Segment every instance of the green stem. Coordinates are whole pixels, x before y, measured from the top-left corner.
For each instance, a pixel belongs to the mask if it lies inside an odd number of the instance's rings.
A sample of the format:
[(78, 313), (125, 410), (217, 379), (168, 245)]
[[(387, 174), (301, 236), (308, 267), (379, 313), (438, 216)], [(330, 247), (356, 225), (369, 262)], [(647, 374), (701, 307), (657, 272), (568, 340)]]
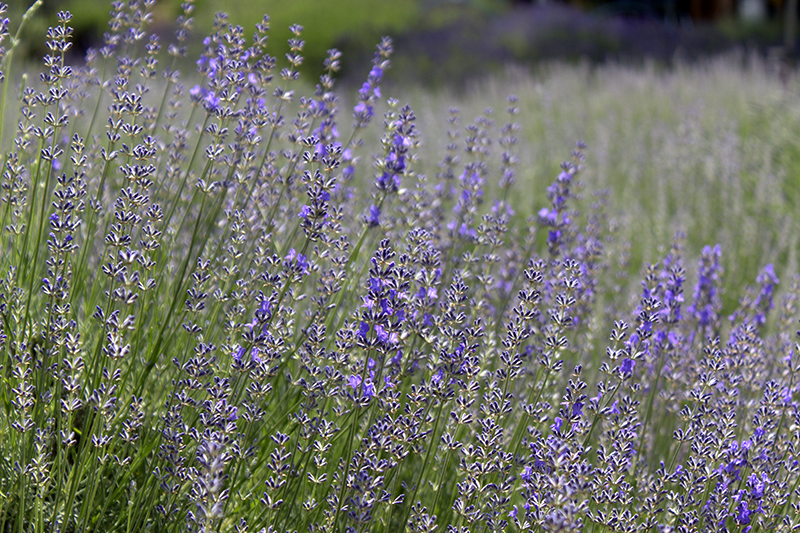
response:
[(431, 436), (431, 440), (429, 444), (427, 452), (415, 484), (412, 496), (406, 503), (406, 511), (403, 518), (403, 528), (408, 523), (408, 519), (411, 511), (411, 507), (415, 505), (418, 492), (423, 482), (423, 478), (427, 470), (428, 464), (433, 454), (433, 450), (437, 448), (438, 442), (436, 435), (441, 416), (445, 403), (441, 398), (440, 402)]

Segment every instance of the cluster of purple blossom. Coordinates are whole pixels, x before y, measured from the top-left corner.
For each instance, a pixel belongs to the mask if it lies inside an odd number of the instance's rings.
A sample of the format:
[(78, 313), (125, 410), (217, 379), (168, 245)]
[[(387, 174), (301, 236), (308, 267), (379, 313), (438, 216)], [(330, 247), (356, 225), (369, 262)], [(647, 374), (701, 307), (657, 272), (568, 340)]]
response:
[[(340, 54), (331, 50), (313, 95), (297, 96), (303, 29), (293, 25), (285, 67), (274, 77), (278, 62), (265, 48), (269, 19), (258, 24), (251, 40), (219, 14), (197, 66), (203, 81), (187, 91), (177, 70), (159, 67), (159, 38), (147, 28), (154, 2), (114, 2), (110, 32), (79, 68), (66, 66), (70, 15), (60, 12), (40, 85), (18, 85), (7, 71), (2, 100), (18, 98), (13, 138), (0, 136), (3, 161), (0, 195), (4, 253), (0, 258), (0, 531), (396, 531), (464, 533), (478, 531), (792, 531), (800, 524), (800, 407), (796, 400), (800, 279), (778, 295), (778, 277), (768, 264), (728, 315), (723, 314), (721, 246), (701, 250), (690, 303), (685, 300), (685, 235), (677, 234), (668, 254), (646, 268), (641, 286), (629, 290), (604, 200), (586, 204), (580, 180), (586, 147), (580, 143), (537, 205), (548, 204), (526, 220), (512, 205), (517, 172), (517, 96), (508, 97), (507, 122), (498, 127), (489, 109), (461, 131), (459, 111), (451, 108), (445, 156), (428, 178), (413, 110), (389, 99), (380, 134), (371, 129), (393, 46), (384, 38), (352, 111), (352, 135), (339, 142), (339, 100), (333, 89)], [(168, 52), (181, 64), (194, 6), (186, 1)], [(374, 172), (361, 162), (369, 147), (375, 150)], [(129, 55), (144, 41), (144, 57)]]

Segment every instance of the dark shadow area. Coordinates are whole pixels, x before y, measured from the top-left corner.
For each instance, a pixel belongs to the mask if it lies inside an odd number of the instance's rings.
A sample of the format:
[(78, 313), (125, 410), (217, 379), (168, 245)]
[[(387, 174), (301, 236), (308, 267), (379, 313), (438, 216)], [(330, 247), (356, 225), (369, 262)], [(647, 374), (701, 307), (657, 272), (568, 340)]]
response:
[[(587, 11), (561, 3), (538, 5), (517, 5), (513, 10), (490, 17), (467, 12), (445, 25), (433, 28), (424, 28), (395, 37), (395, 52), (390, 79), (403, 83), (411, 81), (425, 85), (460, 85), (470, 80), (502, 69), (511, 64), (534, 66), (543, 62), (561, 61), (571, 63), (587, 61), (594, 64), (610, 61), (636, 65), (648, 60), (669, 68), (675, 61), (690, 62), (738, 48), (766, 56), (775, 55), (782, 42), (781, 27), (777, 20), (748, 23), (730, 20), (716, 23), (694, 23), (689, 19), (673, 22), (665, 19), (665, 11), (676, 10), (666, 2), (658, 4), (619, 0)], [(337, 44), (349, 55), (352, 64), (362, 64), (368, 53), (352, 46), (346, 38)], [(362, 59), (355, 59), (352, 54), (360, 54)], [(347, 79), (354, 73), (345, 72)]]

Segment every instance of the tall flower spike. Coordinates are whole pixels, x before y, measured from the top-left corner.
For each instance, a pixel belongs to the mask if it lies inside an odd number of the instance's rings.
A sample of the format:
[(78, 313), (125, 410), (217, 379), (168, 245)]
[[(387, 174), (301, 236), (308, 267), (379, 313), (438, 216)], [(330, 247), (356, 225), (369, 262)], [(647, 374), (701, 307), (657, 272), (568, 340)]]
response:
[(700, 327), (707, 331), (717, 331), (719, 327), (719, 315), (722, 305), (720, 295), (720, 289), (722, 270), (720, 263), (721, 253), (721, 248), (719, 244), (713, 247), (709, 246), (704, 247), (698, 267), (698, 278), (693, 293), (693, 301), (687, 310), (687, 314), (694, 317)]
[[(6, 54), (6, 50), (4, 46), (2, 46), (5, 40), (9, 35), (8, 27), (10, 21), (5, 15), (8, 6), (4, 3), (0, 3), (0, 65), (4, 61)], [(5, 79), (4, 71), (0, 70), (0, 83), (2, 83)]]
[(380, 83), (386, 70), (390, 65), (389, 58), (392, 52), (392, 39), (385, 36), (377, 47), (374, 57), (371, 69), (366, 80), (358, 92), (358, 103), (354, 108), (353, 118), (355, 119), (354, 128), (359, 129), (366, 127), (369, 123), (374, 115), (374, 106), (376, 102), (381, 96)]

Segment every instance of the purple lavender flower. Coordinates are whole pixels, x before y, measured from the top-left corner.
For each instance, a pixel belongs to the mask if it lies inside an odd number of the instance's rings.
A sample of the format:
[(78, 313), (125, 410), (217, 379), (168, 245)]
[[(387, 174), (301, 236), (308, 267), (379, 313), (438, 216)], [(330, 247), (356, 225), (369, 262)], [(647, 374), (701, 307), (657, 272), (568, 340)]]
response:
[(197, 103), (201, 102), (205, 98), (208, 93), (208, 89), (195, 84), (190, 90), (189, 93), (193, 101)]
[[(331, 50), (312, 96), (296, 83), (303, 58), (299, 27), (292, 27), (286, 67), (279, 72), (267, 49), (267, 18), (251, 37), (220, 14), (196, 64), (202, 80), (196, 85), (167, 66), (161, 88), (151, 83), (162, 64), (147, 2), (116, 2), (104, 48), (71, 70), (61, 59), (70, 35), (64, 24), (50, 31), (45, 69), (22, 86), (1, 178), (5, 253), (0, 278), (0, 388), (8, 402), (0, 445), (22, 483), (12, 482), (20, 528), (40, 501), (63, 501), (64, 529), (78, 530), (75, 515), (107, 525), (159, 523), (195, 530), (252, 530), (237, 511), (269, 521), (278, 530), (372, 531), (388, 524), (414, 531), (539, 529), (543, 531), (737, 529), (797, 522), (797, 509), (783, 501), (797, 480), (797, 377), (791, 364), (800, 280), (787, 290), (772, 331), (762, 329), (773, 306), (778, 278), (769, 264), (743, 299), (727, 345), (720, 347), (720, 247), (704, 249), (692, 305), (685, 310), (682, 237), (661, 262), (648, 267), (641, 291), (627, 279), (632, 267), (620, 239), (612, 238), (602, 196), (579, 213), (580, 148), (548, 187), (545, 208), (515, 215), (510, 203), (528, 210), (514, 194), (516, 123), (497, 129), (488, 110), (463, 129), (451, 110), (446, 152), (438, 168), (417, 149), (417, 121), (411, 109), (389, 101), (381, 135), (364, 128), (378, 112), (391, 46), (383, 40), (352, 108), (356, 128), (346, 147), (339, 140), (339, 103), (332, 84), (339, 53)], [(156, 487), (151, 506), (104, 506), (102, 494), (114, 485), (116, 465), (130, 470), (129, 497), (141, 502), (137, 487)], [(171, 56), (182, 59), (194, 4), (187, 0)], [(147, 469), (129, 468), (143, 452), (138, 437), (159, 437)], [(98, 488), (60, 499), (56, 476)], [(629, 298), (639, 298), (634, 332), (616, 318), (630, 315)], [(264, 485), (263, 513), (252, 508), (253, 480)], [(84, 449), (99, 461), (100, 469), (77, 468)], [(380, 154), (368, 163), (355, 155), (362, 147)], [(96, 105), (102, 97), (96, 122), (79, 118)], [(0, 4), (0, 41), (8, 31)], [(589, 384), (580, 378), (583, 365), (592, 369)], [(90, 300), (96, 312), (88, 318), (82, 310)], [(600, 335), (614, 321), (608, 345)], [(121, 389), (147, 398), (119, 398)]]
[(718, 244), (713, 247), (708, 246), (704, 247), (698, 269), (698, 280), (693, 291), (693, 302), (687, 311), (690, 315), (694, 316), (700, 326), (704, 328), (712, 326), (718, 322), (721, 303), (718, 287), (722, 271), (719, 261), (721, 257), (721, 248)]
[(567, 210), (567, 200), (573, 196), (573, 179), (579, 168), (571, 163), (563, 163), (562, 171), (557, 178), (547, 189), (547, 197), (551, 203), (551, 208), (543, 208), (538, 212), (539, 223), (548, 229), (547, 244), (552, 254), (557, 254), (558, 250), (566, 243), (568, 229), (572, 223), (570, 214)]
[(309, 266), (306, 256), (302, 254), (297, 253), (293, 247), (284, 258), (283, 261), (283, 266), (287, 271), (300, 274), (306, 274)]
[(620, 366), (620, 370), (623, 375), (630, 376), (636, 363), (635, 361), (629, 358), (625, 358)]
[(353, 116), (355, 120), (356, 128), (362, 128), (366, 126), (374, 115), (373, 107), (376, 101), (381, 97), (380, 84), (384, 72), (389, 66), (389, 57), (392, 52), (392, 41), (388, 38), (384, 38), (378, 46), (373, 59), (373, 65), (368, 75), (367, 79), (362, 85), (358, 92), (358, 97), (359, 101), (354, 108)]
[(381, 213), (379, 208), (375, 205), (370, 205), (369, 212), (365, 219), (366, 222), (369, 227), (376, 227), (380, 225), (380, 217)]
[(769, 479), (766, 473), (763, 473), (759, 476), (753, 472), (748, 478), (747, 484), (750, 489), (750, 496), (754, 499), (759, 499), (763, 498), (765, 489), (769, 483)]
[(766, 322), (766, 315), (773, 307), (773, 297), (775, 286), (779, 284), (779, 280), (775, 272), (772, 264), (767, 264), (756, 279), (756, 281), (760, 286), (760, 290), (752, 306), (756, 309), (754, 318), (756, 325), (763, 326)]
[(375, 397), (375, 387), (369, 378), (362, 383), (362, 378), (358, 375), (351, 375), (348, 381), (349, 385), (356, 394), (360, 394), (361, 398), (368, 399)]
[(203, 99), (203, 103), (206, 110), (210, 112), (216, 111), (219, 107), (221, 101), (219, 97), (217, 97), (213, 91), (209, 91)]
[(751, 520), (750, 516), (754, 512), (748, 509), (748, 505), (746, 501), (742, 501), (737, 507), (736, 510), (735, 521), (740, 525), (746, 525), (750, 524)]

